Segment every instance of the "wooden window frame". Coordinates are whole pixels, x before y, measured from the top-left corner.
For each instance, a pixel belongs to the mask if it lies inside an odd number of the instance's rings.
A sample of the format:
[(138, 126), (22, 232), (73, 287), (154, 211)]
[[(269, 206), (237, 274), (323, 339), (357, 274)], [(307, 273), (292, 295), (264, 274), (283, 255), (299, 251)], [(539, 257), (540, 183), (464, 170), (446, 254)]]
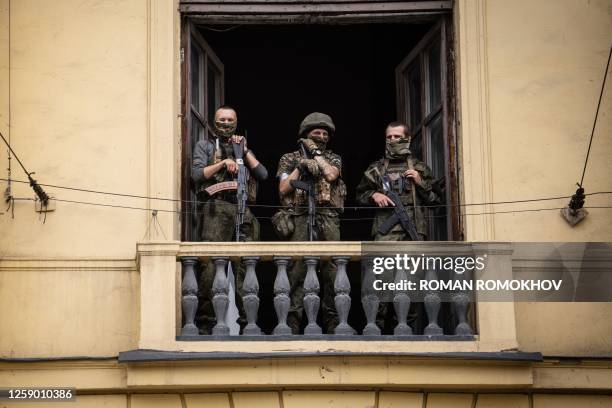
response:
[(456, 95), (454, 78), (455, 72), (453, 47), (454, 42), (450, 17), (443, 17), (428, 32), (398, 66), (396, 70), (397, 110), (397, 118), (410, 125), (410, 104), (406, 97), (409, 85), (403, 73), (415, 64), (419, 64), (421, 84), (427, 84), (429, 72), (425, 57), (430, 49), (439, 43), (441, 48), (441, 94), (440, 103), (428, 113), (428, 86), (422, 86), (420, 94), (421, 116), (419, 124), (410, 129), (412, 135), (421, 135), (421, 156), (425, 162), (428, 155), (428, 134), (429, 126), (438, 115), (442, 115), (442, 130), (444, 137), (444, 149), (446, 193), (445, 202), (448, 206), (447, 217), (447, 240), (463, 240), (463, 235), (460, 214), (460, 201), (457, 144), (455, 118)]
[[(182, 201), (181, 212), (181, 240), (186, 241), (198, 241), (197, 230), (193, 225), (192, 218), (197, 217), (196, 195), (192, 185), (191, 178), (192, 155), (191, 140), (192, 124), (195, 119), (204, 129), (205, 137), (213, 133), (213, 125), (209, 122), (208, 115), (211, 110), (208, 97), (208, 74), (209, 65), (213, 65), (219, 74), (218, 79), (215, 83), (215, 109), (224, 103), (224, 66), (198, 31), (195, 25), (185, 17), (182, 21), (182, 67), (181, 71), (182, 83), (181, 103), (182, 115), (182, 130), (181, 141), (182, 145), (181, 180), (181, 197)], [(191, 75), (192, 69), (191, 62), (192, 40), (202, 52), (199, 56), (199, 73), (200, 93), (198, 97), (200, 101), (199, 109), (193, 105), (193, 97), (191, 93)]]
[(453, 0), (407, 0), (383, 1), (361, 0), (201, 0), (180, 0), (179, 9), (182, 15), (194, 18), (198, 23), (213, 24), (343, 24), (379, 22), (401, 22), (432, 21), (437, 17), (453, 10)]

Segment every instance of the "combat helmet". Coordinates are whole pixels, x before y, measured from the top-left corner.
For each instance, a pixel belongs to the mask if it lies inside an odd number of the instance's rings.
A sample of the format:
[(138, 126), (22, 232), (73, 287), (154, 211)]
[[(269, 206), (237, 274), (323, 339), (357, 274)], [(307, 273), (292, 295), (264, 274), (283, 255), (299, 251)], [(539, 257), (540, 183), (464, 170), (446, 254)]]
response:
[(302, 136), (306, 132), (311, 129), (318, 128), (324, 128), (328, 130), (331, 135), (335, 132), (335, 126), (330, 116), (326, 114), (317, 112), (313, 112), (306, 116), (300, 125), (299, 131), (299, 135)]

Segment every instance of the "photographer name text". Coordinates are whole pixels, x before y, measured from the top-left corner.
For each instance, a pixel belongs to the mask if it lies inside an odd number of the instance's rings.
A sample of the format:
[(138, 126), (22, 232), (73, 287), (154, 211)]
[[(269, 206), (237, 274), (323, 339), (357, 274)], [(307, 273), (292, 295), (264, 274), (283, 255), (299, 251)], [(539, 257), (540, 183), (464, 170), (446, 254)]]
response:
[(464, 291), (466, 292), (475, 290), (478, 291), (557, 291), (561, 288), (562, 280), (492, 280), (422, 280), (418, 281), (402, 280), (395, 282), (385, 282), (382, 280), (375, 280), (373, 283), (373, 288), (378, 291)]

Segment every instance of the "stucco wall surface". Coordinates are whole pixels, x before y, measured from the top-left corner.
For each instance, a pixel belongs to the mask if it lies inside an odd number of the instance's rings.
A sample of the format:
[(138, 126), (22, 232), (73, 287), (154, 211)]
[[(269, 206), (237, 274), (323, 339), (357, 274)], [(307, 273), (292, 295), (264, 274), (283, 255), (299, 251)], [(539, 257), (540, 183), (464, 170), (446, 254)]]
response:
[[(490, 147), (491, 197), (493, 201), (502, 201), (571, 195), (582, 173), (612, 37), (612, 4), (605, 0), (566, 0), (518, 1), (488, 0), (483, 2), (485, 45), (483, 56), (489, 117), (488, 124)], [(558, 304), (516, 303), (517, 333), (520, 350), (541, 352), (546, 355), (612, 356), (612, 343), (609, 339), (610, 327), (605, 316), (612, 314), (612, 305), (604, 303), (574, 303)], [(515, 241), (612, 241), (612, 209), (589, 209), (589, 216), (573, 229), (561, 217), (558, 210), (497, 214), (493, 218), (493, 239)], [(612, 131), (612, 89), (609, 75), (603, 97), (584, 181), (586, 192), (612, 191), (612, 140), (609, 136)], [(491, 210), (500, 211), (564, 207), (570, 199), (563, 199), (520, 204), (496, 205)], [(586, 206), (612, 206), (612, 195), (587, 196)]]
[[(147, 195), (147, 37), (147, 2), (143, 0), (78, 1), (60, 0), (49, 2), (33, 0), (1, 1), (0, 7), (0, 128), (3, 134), (10, 137), (14, 150), (40, 183), (140, 195)], [(146, 230), (146, 211), (124, 210), (63, 202), (58, 202), (56, 211), (47, 215), (45, 222), (34, 210), (33, 201), (15, 201), (14, 219), (7, 213), (0, 215), (0, 256), (75, 257), (134, 257), (135, 242), (143, 237)], [(59, 199), (146, 207), (146, 201), (49, 188), (45, 191)], [(27, 184), (13, 183), (13, 195), (19, 198), (33, 198), (33, 192)], [(26, 177), (13, 158), (12, 163), (12, 177), (24, 181)], [(7, 157), (4, 146), (0, 158), (1, 177), (6, 178)], [(2, 180), (0, 187), (3, 193), (7, 184)]]
[(138, 334), (139, 288), (138, 272), (134, 261), (33, 261), (4, 261), (0, 262), (0, 358), (49, 358), (82, 356), (93, 357), (115, 357), (121, 351), (136, 348)]
[[(493, 201), (503, 201), (572, 195), (581, 176), (612, 38), (612, 4), (606, 0), (520, 0), (516, 1), (488, 0), (484, 3), (485, 27), (484, 65), (489, 118), (491, 190)], [(500, 214), (494, 216), (494, 239), (516, 241), (612, 241), (612, 209), (589, 209), (590, 215), (573, 229), (561, 217), (558, 210)], [(608, 77), (584, 182), (585, 192), (612, 191), (612, 140), (609, 136), (612, 131), (612, 88)], [(564, 207), (569, 199), (520, 204), (496, 205), (494, 211)], [(586, 206), (612, 206), (611, 194), (587, 197)]]

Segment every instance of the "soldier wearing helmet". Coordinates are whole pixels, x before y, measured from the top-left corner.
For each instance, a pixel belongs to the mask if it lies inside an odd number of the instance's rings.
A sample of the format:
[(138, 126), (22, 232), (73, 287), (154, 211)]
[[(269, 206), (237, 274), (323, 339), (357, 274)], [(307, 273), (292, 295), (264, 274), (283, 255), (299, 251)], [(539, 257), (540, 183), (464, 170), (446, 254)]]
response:
[[(342, 211), (347, 188), (341, 178), (341, 157), (326, 147), (335, 130), (335, 126), (330, 116), (322, 113), (314, 112), (306, 116), (299, 128), (299, 139), (300, 149), (282, 156), (279, 163), (277, 175), (279, 179), (279, 191), (282, 204), (289, 207), (278, 212), (273, 218), (273, 224), (278, 235), (283, 239), (294, 241), (309, 241), (308, 212), (308, 200), (307, 193), (292, 186), (291, 181), (308, 178), (314, 186), (316, 205), (314, 232), (315, 239), (319, 241), (340, 241), (340, 230), (339, 215)], [(289, 273), (291, 305), (287, 322), (295, 335), (299, 332), (303, 311), (304, 283), (306, 268), (300, 263), (296, 263)], [(333, 283), (335, 278), (335, 268), (331, 262), (324, 261), (320, 263), (322, 295), (322, 306), (324, 325), (328, 333), (332, 333), (338, 322), (337, 314), (334, 305)]]

